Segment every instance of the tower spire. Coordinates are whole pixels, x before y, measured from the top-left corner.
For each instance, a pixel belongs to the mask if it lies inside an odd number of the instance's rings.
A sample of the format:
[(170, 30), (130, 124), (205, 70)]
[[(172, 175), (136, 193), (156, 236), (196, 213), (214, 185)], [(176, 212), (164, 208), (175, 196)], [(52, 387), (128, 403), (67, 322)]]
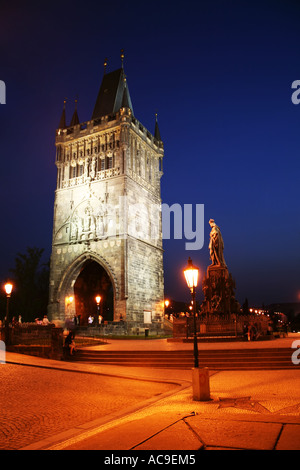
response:
[(70, 125), (70, 126), (74, 126), (80, 123), (77, 111), (77, 107), (78, 97), (76, 97), (75, 100), (75, 108)]
[(155, 116), (155, 127), (154, 136), (156, 140), (160, 142), (162, 141), (160, 133), (157, 119), (157, 115), (158, 115), (156, 111)]
[(121, 66), (123, 70), (124, 62), (123, 64), (124, 60), (124, 49), (121, 49), (121, 55), (120, 53), (121, 61)]
[(61, 129), (65, 129), (66, 127), (66, 114), (65, 107), (67, 99), (65, 97), (64, 102), (63, 109), (59, 124), (58, 128)]
[(108, 60), (106, 57), (104, 60), (104, 75), (106, 73), (106, 69), (108, 64)]
[(123, 67), (118, 69), (104, 75), (102, 81), (92, 115), (92, 119), (97, 119), (100, 117), (115, 113), (119, 111), (121, 107), (125, 107), (130, 108), (133, 114), (133, 109), (130, 96), (128, 85)]
[(124, 75), (124, 80), (123, 78), (124, 84), (124, 89), (122, 99), (121, 107), (131, 108), (130, 103), (129, 104), (130, 99), (128, 94), (126, 78), (125, 73)]

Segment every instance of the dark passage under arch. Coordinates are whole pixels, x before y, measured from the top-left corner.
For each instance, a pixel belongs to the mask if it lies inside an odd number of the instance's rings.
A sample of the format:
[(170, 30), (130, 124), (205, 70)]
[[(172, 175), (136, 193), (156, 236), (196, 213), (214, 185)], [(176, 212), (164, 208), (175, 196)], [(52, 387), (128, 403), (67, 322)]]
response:
[[(104, 321), (113, 321), (113, 285), (105, 269), (95, 261), (91, 260), (87, 260), (84, 264), (80, 272), (74, 285), (75, 306), (76, 312), (76, 316), (80, 316), (80, 325), (87, 325), (89, 315), (93, 316), (95, 320), (95, 324), (98, 324), (98, 312), (102, 315)], [(95, 299), (97, 295), (101, 295), (101, 300), (99, 310)]]

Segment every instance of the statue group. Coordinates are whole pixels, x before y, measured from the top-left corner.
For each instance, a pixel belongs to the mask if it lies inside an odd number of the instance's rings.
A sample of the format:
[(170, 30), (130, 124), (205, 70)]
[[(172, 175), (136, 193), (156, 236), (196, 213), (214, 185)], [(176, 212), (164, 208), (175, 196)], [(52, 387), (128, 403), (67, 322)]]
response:
[(211, 228), (209, 245), (209, 249), (211, 264), (208, 268), (203, 280), (202, 285), (204, 296), (204, 300), (202, 304), (202, 312), (208, 316), (211, 314), (216, 314), (226, 316), (239, 311), (240, 307), (235, 298), (235, 291), (236, 287), (235, 282), (226, 265), (223, 252), (224, 252), (224, 244), (220, 228), (216, 224), (214, 220), (210, 218), (209, 223)]

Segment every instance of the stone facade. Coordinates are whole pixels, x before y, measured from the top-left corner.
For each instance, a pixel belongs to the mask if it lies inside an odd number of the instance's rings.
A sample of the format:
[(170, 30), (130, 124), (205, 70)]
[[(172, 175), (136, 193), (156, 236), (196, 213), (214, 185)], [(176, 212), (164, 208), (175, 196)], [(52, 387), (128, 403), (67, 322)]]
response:
[[(75, 119), (76, 124), (68, 127), (61, 125), (56, 134), (57, 189), (55, 195), (52, 254), (51, 259), (49, 317), (61, 320), (78, 315), (79, 301), (78, 288), (86, 296), (92, 296), (97, 292), (105, 303), (105, 289), (99, 279), (90, 279), (83, 288), (79, 286), (78, 276), (94, 262), (102, 269), (112, 293), (112, 311), (108, 320), (125, 321), (129, 329), (138, 327), (163, 327), (164, 310), (163, 303), (164, 295), (160, 181), (162, 174), (163, 144), (148, 131), (134, 116), (130, 104), (125, 103), (115, 112), (81, 124)], [(83, 324), (88, 313), (82, 306)], [(92, 285), (95, 281), (94, 291)]]

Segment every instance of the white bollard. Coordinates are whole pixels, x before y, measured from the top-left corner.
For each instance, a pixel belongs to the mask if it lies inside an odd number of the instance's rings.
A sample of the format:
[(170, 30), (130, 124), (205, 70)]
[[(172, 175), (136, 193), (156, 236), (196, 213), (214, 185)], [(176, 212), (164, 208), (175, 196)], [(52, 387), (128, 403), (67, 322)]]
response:
[(209, 370), (206, 366), (205, 368), (193, 368), (192, 371), (193, 396), (193, 400), (198, 401), (209, 401), (210, 399), (210, 393), (209, 374)]

